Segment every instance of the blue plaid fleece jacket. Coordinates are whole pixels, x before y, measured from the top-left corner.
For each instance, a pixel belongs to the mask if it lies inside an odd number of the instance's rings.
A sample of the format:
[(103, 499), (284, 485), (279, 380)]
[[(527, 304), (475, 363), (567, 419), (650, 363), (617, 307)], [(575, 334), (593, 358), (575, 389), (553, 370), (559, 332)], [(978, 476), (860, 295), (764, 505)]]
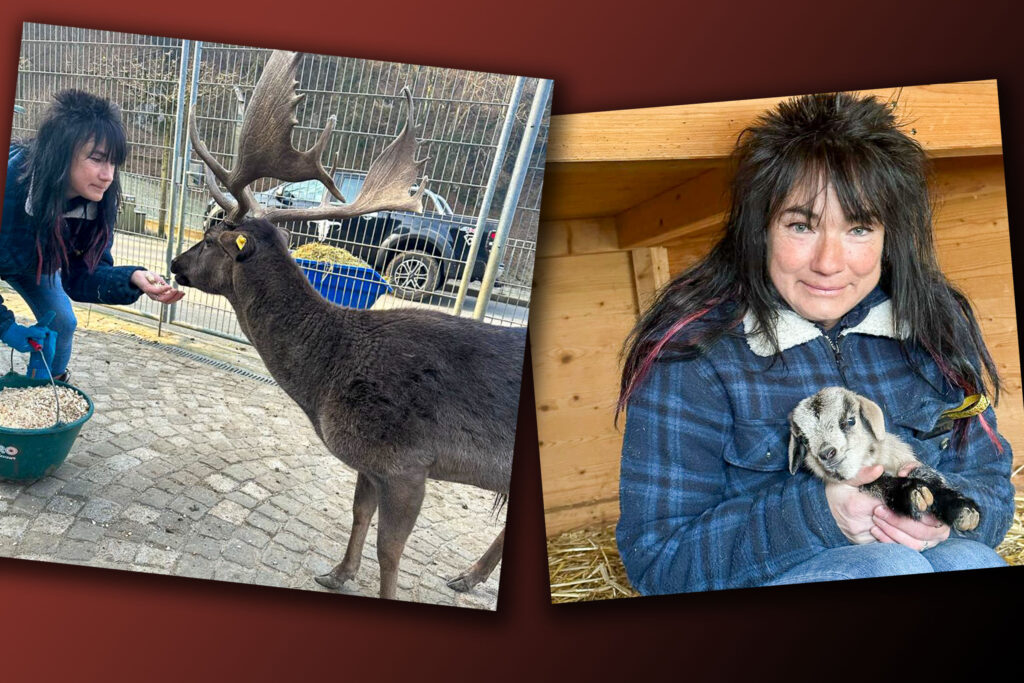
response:
[[(945, 382), (937, 366), (922, 349), (911, 348), (911, 357), (922, 369), (924, 378), (909, 366), (901, 351), (887, 296), (877, 288), (829, 331), (832, 345), (821, 328), (788, 309), (781, 310), (776, 324), (781, 356), (776, 359), (748, 313), (741, 334), (727, 335), (695, 360), (656, 363), (628, 404), (621, 469), (620, 494), (621, 515), (617, 530), (619, 549), (632, 584), (644, 594), (685, 592), (757, 586), (829, 548), (850, 545), (830, 514), (822, 482), (803, 470), (792, 476), (788, 470), (788, 414), (800, 400), (827, 386), (842, 385), (873, 400), (884, 409), (887, 430), (897, 434), (913, 448), (919, 459), (943, 473), (951, 484), (976, 501), (982, 512), (979, 528), (962, 536), (997, 546), (1012, 521), (1014, 491), (1010, 483), (1011, 450), (1000, 436), (1001, 454), (975, 419), (958, 451), (950, 446), (950, 432), (934, 434), (941, 412), (962, 403), (964, 393)], [(991, 407), (983, 415), (995, 430), (996, 419)]]
[[(26, 212), (27, 182), (23, 177), (26, 159), (25, 149), (13, 144), (9, 150), (9, 159), (0, 228), (0, 278), (29, 274), (35, 276), (38, 263), (35, 235)], [(114, 266), (109, 245), (112, 241), (112, 234), (108, 239), (108, 247), (94, 270), (90, 273), (80, 254), (72, 253), (69, 266), (63, 270), (61, 279), (63, 287), (72, 300), (87, 303), (128, 304), (137, 300), (143, 293), (130, 282), (131, 273), (144, 268), (137, 266)], [(4, 333), (14, 321), (14, 314), (3, 305), (3, 299), (0, 295), (0, 334)]]

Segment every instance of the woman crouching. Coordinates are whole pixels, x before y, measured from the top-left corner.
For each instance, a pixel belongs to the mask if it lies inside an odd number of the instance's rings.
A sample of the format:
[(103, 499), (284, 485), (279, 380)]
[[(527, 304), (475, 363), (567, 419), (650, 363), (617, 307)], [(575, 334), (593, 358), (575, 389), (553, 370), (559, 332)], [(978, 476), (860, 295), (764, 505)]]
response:
[(161, 303), (173, 303), (184, 295), (171, 287), (162, 277), (139, 266), (115, 266), (110, 252), (120, 199), (119, 168), (126, 158), (127, 145), (119, 111), (108, 101), (82, 91), (68, 90), (57, 93), (34, 139), (10, 146), (0, 237), (0, 277), (24, 298), (38, 322), (33, 326), (18, 325), (0, 296), (0, 340), (21, 352), (31, 351), (30, 338), (41, 343), (55, 332), (50, 370), (57, 379), (66, 380), (76, 322), (70, 300), (89, 303), (130, 304), (144, 294)]

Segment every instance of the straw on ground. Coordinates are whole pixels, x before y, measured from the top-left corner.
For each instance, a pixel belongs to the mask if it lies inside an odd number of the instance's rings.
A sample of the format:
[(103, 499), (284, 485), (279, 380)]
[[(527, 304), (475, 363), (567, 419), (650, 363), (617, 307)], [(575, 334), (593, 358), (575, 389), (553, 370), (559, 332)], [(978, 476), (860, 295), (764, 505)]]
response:
[[(638, 592), (629, 583), (615, 543), (614, 525), (600, 528), (570, 531), (548, 540), (549, 576), (553, 603), (578, 602), (637, 596)], [(1015, 497), (1016, 511), (1012, 525), (1006, 537), (996, 550), (1010, 565), (1024, 565), (1024, 494)]]

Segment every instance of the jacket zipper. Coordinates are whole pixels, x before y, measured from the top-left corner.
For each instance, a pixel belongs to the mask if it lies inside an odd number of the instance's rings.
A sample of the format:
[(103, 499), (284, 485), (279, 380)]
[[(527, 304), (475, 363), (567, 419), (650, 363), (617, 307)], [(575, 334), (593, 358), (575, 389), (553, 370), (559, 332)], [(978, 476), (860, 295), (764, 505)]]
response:
[(832, 350), (838, 371), (844, 385), (848, 387), (849, 385), (842, 366), (842, 356), (839, 341), (833, 342), (829, 336), (823, 333), (823, 336), (828, 345)]

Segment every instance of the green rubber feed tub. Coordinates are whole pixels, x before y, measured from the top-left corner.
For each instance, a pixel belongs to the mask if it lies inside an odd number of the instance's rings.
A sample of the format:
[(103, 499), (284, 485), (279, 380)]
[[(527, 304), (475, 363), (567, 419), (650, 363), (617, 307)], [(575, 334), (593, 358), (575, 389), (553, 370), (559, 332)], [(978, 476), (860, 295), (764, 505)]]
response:
[[(76, 421), (69, 423), (61, 423), (45, 429), (17, 429), (0, 427), (0, 479), (16, 481), (31, 481), (49, 475), (63, 463), (83, 425), (93, 415), (93, 403), (89, 396), (76, 387), (57, 381), (56, 385), (69, 387), (84, 397), (88, 404), (88, 412)], [(48, 380), (32, 379), (14, 372), (9, 372), (0, 378), (0, 391), (10, 388), (21, 388), (52, 385)]]

